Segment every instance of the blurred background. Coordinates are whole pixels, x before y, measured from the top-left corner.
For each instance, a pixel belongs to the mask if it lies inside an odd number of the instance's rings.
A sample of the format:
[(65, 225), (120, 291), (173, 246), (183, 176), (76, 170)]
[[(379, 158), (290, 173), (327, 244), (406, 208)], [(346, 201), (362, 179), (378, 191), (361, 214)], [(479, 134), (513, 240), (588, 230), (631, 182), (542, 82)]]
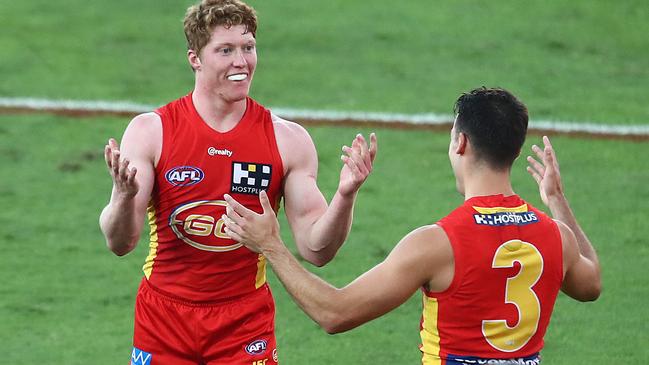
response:
[[(506, 87), (527, 104), (532, 119), (611, 126), (649, 126), (649, 6), (645, 0), (603, 1), (430, 1), (348, 0), (344, 1), (250, 0), (259, 17), (257, 40), (259, 60), (251, 95), (265, 106), (314, 110), (452, 114), (452, 105), (460, 93), (482, 85)], [(0, 109), (0, 340), (0, 362), (10, 364), (123, 364), (130, 358), (134, 299), (148, 245), (144, 235), (137, 250), (120, 259), (107, 250), (97, 223), (100, 211), (109, 200), (111, 182), (103, 160), (103, 147), (109, 137), (120, 138), (131, 116), (75, 117)], [(160, 1), (0, 0), (0, 99), (33, 98), (52, 100), (122, 101), (157, 106), (187, 94), (193, 86), (193, 75), (187, 63), (182, 18), (191, 1)], [(599, 253), (604, 275), (604, 291), (597, 303), (579, 304), (560, 294), (546, 339), (545, 364), (640, 363), (649, 356), (648, 299), (649, 173), (647, 141), (554, 136), (567, 194), (577, 216)], [(307, 268), (341, 287), (383, 259), (399, 239), (416, 227), (434, 222), (461, 203), (447, 159), (448, 132), (329, 126), (307, 127), (319, 151), (319, 186), (330, 199), (338, 184), (340, 146), (350, 143), (356, 133), (377, 132), (380, 148), (373, 173), (359, 194), (352, 233), (335, 260), (324, 268)], [(277, 304), (277, 337), (282, 364), (415, 364), (420, 361), (419, 344), (420, 293), (392, 313), (350, 332), (332, 337), (321, 331), (295, 306), (269, 270)], [(517, 192), (543, 210), (536, 185), (525, 171), (525, 160), (519, 159), (512, 174)], [(284, 236), (295, 253), (287, 223), (281, 217)], [(541, 137), (529, 136), (525, 151)]]

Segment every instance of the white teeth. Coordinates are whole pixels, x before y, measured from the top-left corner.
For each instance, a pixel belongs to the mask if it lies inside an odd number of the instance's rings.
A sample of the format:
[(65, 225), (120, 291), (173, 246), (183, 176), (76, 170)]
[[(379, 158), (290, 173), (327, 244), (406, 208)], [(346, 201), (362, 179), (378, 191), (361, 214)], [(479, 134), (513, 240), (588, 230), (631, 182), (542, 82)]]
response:
[(232, 81), (242, 81), (246, 79), (247, 79), (247, 74), (243, 74), (237, 74), (229, 75), (227, 78)]

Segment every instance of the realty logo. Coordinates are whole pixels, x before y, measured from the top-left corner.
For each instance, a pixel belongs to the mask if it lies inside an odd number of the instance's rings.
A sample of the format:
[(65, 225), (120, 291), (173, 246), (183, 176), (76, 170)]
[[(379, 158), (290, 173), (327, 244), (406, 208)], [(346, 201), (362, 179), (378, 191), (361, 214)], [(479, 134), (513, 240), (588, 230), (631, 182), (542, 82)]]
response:
[(232, 169), (232, 179), (231, 192), (234, 193), (258, 195), (261, 190), (267, 190), (270, 183), (272, 170), (271, 165), (243, 162), (233, 162)]
[(231, 157), (233, 154), (233, 152), (227, 149), (218, 149), (214, 147), (209, 147), (207, 151), (208, 155), (213, 156), (221, 155), (224, 156)]

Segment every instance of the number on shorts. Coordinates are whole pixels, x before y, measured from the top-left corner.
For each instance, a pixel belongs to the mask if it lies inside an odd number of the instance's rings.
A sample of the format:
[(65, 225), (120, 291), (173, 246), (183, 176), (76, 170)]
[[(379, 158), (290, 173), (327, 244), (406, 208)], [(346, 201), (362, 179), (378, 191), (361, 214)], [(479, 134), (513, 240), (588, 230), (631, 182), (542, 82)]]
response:
[(515, 276), (507, 279), (505, 291), (505, 302), (514, 304), (518, 311), (518, 323), (513, 327), (509, 327), (505, 319), (489, 320), (482, 320), (482, 331), (485, 338), (490, 345), (496, 349), (505, 352), (514, 352), (523, 347), (537, 331), (540, 314), (540, 302), (532, 288), (539, 279), (543, 271), (543, 257), (534, 245), (518, 240), (511, 240), (502, 244), (495, 252), (492, 265), (493, 268), (510, 268), (514, 266), (514, 262), (518, 261), (521, 267), (519, 273)]

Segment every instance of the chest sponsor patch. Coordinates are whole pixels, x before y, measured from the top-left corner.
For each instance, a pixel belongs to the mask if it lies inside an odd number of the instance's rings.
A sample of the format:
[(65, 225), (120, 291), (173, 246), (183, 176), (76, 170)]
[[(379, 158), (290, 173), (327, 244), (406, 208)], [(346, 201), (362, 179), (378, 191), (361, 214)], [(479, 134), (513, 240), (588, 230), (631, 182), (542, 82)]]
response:
[(267, 190), (270, 185), (272, 170), (272, 165), (244, 162), (233, 162), (232, 169), (231, 193), (258, 195), (263, 190)]
[(498, 226), (518, 225), (518, 226), (530, 224), (538, 222), (538, 218), (534, 212), (530, 211), (528, 212), (501, 212), (489, 214), (474, 214), (475, 223), (479, 225)]

